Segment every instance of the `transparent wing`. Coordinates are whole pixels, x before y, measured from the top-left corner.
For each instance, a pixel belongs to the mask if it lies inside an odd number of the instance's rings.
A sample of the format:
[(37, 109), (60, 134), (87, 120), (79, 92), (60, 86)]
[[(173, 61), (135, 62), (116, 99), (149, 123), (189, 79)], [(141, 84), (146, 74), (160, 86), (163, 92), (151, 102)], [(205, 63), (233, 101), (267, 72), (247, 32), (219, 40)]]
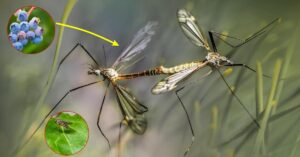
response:
[(148, 108), (137, 101), (135, 97), (125, 88), (119, 85), (114, 85), (117, 97), (118, 103), (119, 104), (123, 115), (128, 123), (128, 125), (131, 129), (134, 132), (138, 134), (143, 134), (145, 131), (147, 127), (147, 122), (144, 116), (144, 113), (148, 111)]
[(165, 78), (156, 84), (152, 89), (152, 93), (155, 94), (159, 94), (163, 93), (168, 92), (176, 88), (179, 82), (181, 82), (188, 78), (193, 72), (199, 69), (199, 67), (200, 66), (197, 65), (193, 66), (184, 70), (180, 71)]
[(184, 9), (180, 9), (179, 11), (178, 9), (177, 15), (180, 26), (187, 37), (191, 41), (196, 45), (199, 46), (206, 48), (208, 50), (210, 50), (207, 40), (205, 39), (201, 30), (197, 23), (196, 19), (187, 11)]
[(148, 22), (146, 26), (139, 30), (129, 45), (121, 54), (116, 60), (112, 66), (114, 68), (120, 64), (121, 63), (130, 61), (131, 59), (139, 54), (146, 48), (148, 44), (151, 40), (151, 38), (155, 33), (156, 32), (152, 29), (157, 25), (157, 22)]

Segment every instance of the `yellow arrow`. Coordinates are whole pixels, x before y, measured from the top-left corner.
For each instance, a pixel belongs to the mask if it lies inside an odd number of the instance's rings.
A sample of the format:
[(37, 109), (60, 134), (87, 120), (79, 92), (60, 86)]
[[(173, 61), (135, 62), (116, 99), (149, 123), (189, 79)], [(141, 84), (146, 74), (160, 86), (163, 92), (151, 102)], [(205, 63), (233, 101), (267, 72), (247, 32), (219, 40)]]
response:
[(81, 31), (94, 36), (99, 38), (112, 44), (112, 46), (119, 46), (118, 42), (115, 40), (113, 40), (113, 41), (105, 37), (90, 31), (74, 26), (62, 23), (56, 22), (56, 26), (57, 25), (73, 29)]

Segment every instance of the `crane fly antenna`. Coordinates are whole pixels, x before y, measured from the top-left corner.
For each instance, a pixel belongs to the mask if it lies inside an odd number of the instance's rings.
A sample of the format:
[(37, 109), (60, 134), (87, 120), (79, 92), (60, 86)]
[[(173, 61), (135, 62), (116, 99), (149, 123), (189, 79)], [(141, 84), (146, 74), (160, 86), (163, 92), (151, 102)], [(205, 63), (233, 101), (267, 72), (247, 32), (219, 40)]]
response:
[[(247, 65), (245, 64), (228, 64), (223, 66), (228, 66), (235, 67), (233, 66), (244, 67), (248, 69), (248, 70), (252, 70), (251, 71), (256, 73), (256, 70), (255, 70)], [(264, 74), (262, 75), (267, 78), (273, 78), (271, 76)]]
[(259, 129), (260, 127), (260, 126), (258, 122), (254, 117), (249, 111), (246, 107), (242, 102), (240, 99), (231, 88), (227, 81), (226, 81), (224, 77), (218, 68), (215, 68), (218, 72), (220, 75), (222, 79), (223, 80), (230, 91), (231, 93), (236, 99), (242, 107), (247, 113), (252, 120), (257, 126)]
[(16, 150), (12, 153), (14, 154), (16, 154), (20, 151), (18, 150), (22, 150), (24, 146), (28, 144), (28, 143), (33, 137), (41, 127), (45, 121), (55, 109), (59, 106), (63, 99), (69, 95), (71, 93), (82, 88), (98, 83), (103, 82), (103, 80), (99, 81), (92, 82), (84, 85), (83, 85), (70, 89), (54, 106), (46, 115), (39, 124), (38, 126), (29, 137), (23, 144), (16, 148)]
[(188, 148), (187, 149), (184, 154), (184, 156), (186, 156), (190, 150), (190, 149), (192, 146), (194, 142), (195, 137), (194, 130), (192, 126), (192, 124), (186, 108), (185, 107), (179, 95), (178, 96), (178, 92), (180, 92), (184, 87), (181, 88), (175, 91), (175, 93), (178, 99), (179, 100), (182, 107), (186, 115), (190, 128), (192, 135), (192, 141)]
[(97, 121), (97, 125), (98, 129), (107, 142), (109, 147), (109, 150), (111, 150), (111, 145), (109, 140), (102, 130), (100, 124), (100, 119), (102, 111), (106, 97), (108, 92), (108, 87), (109, 89), (110, 82), (108, 82), (107, 86), (106, 86), (104, 95), (102, 100), (101, 103), (100, 109), (98, 113)]

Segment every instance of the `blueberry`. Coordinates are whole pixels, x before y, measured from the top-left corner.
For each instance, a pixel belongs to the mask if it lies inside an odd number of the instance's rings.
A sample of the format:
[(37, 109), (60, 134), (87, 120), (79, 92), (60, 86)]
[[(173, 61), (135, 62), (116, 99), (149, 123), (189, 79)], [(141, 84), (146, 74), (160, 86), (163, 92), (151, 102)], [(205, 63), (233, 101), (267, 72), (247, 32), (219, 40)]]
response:
[(20, 51), (24, 48), (23, 47), (22, 43), (18, 42), (14, 42), (16, 43), (13, 43), (13, 47), (19, 51)]
[(35, 38), (35, 33), (33, 31), (29, 31), (26, 33), (27, 39), (32, 40)]
[(26, 38), (26, 33), (24, 31), (20, 31), (17, 35), (19, 40), (27, 39)]
[(43, 38), (43, 36), (37, 36), (31, 41), (35, 44), (40, 44), (38, 43), (42, 42)]
[(23, 46), (27, 45), (28, 41), (28, 39), (23, 39), (18, 41), (21, 43), (22, 43)]
[(17, 34), (20, 30), (20, 25), (18, 23), (14, 22), (12, 23), (11, 23), (10, 27), (10, 31), (15, 34)]
[(43, 33), (43, 28), (39, 26), (35, 29), (35, 35), (37, 36), (41, 36)]
[(19, 11), (18, 14), (18, 21), (22, 21), (20, 22), (24, 21), (27, 21), (28, 17), (28, 13), (27, 12), (22, 10), (23, 11)]
[(25, 32), (29, 31), (29, 25), (27, 21), (24, 21), (20, 23), (20, 30)]
[(29, 24), (30, 28), (34, 30), (37, 28), (40, 21), (40, 19), (36, 17), (34, 17), (30, 20)]
[(18, 37), (16, 34), (10, 33), (9, 36), (9, 40), (13, 43), (17, 41)]

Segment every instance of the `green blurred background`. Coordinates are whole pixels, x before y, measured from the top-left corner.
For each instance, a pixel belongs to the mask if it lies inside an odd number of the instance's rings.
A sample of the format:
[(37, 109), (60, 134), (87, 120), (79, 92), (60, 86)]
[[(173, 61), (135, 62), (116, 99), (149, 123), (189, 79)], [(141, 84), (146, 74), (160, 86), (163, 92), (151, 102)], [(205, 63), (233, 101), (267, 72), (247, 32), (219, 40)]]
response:
[[(284, 79), (279, 82), (275, 95), (277, 109), (271, 113), (276, 117), (269, 118), (269, 124), (264, 133), (263, 137), (258, 136), (257, 129), (254, 125), (242, 131), (252, 121), (245, 111), (232, 96), (216, 72), (198, 83), (186, 87), (180, 94), (191, 117), (196, 136), (195, 142), (188, 156), (218, 157), (223, 156), (227, 157), (238, 156), (254, 156), (258, 142), (262, 151), (256, 156), (266, 156), (279, 157), (286, 156), (295, 157), (300, 156), (299, 146), (300, 136), (299, 116), (298, 112), (300, 87), (299, 82), (298, 41), (300, 41), (299, 14), (300, 2), (295, 0), (277, 0), (271, 1), (247, 0), (218, 0), (214, 1), (204, 0), (185, 1), (181, 0), (172, 1), (162, 0), (145, 1), (133, 0), (120, 1), (116, 0), (91, 0), (87, 1), (79, 0), (73, 9), (67, 23), (96, 32), (119, 42), (120, 47), (112, 47), (107, 43), (86, 34), (72, 30), (65, 30), (61, 50), (60, 59), (78, 42), (82, 43), (97, 59), (104, 66), (102, 45), (105, 46), (108, 58), (108, 65), (111, 65), (118, 55), (132, 39), (134, 34), (149, 21), (159, 21), (157, 33), (148, 47), (144, 52), (145, 59), (126, 71), (138, 71), (160, 65), (169, 66), (205, 58), (205, 51), (189, 42), (181, 31), (176, 18), (176, 11), (180, 8), (185, 8), (191, 11), (204, 31), (213, 30), (219, 32), (228, 32), (229, 35), (241, 38), (245, 38), (277, 17), (282, 17), (282, 22), (278, 24), (270, 31), (258, 38), (237, 49), (231, 59), (238, 63), (245, 63), (256, 69), (256, 62), (261, 61), (264, 74), (272, 75), (276, 60), (281, 58), (282, 64), (280, 78)], [(0, 7), (1, 13), (0, 32), (1, 43), (0, 70), (1, 92), (0, 97), (2, 101), (0, 112), (0, 156), (9, 156), (18, 144), (22, 142), (29, 127), (35, 128), (43, 117), (51, 108), (69, 89), (97, 79), (87, 75), (88, 65), (92, 61), (78, 49), (66, 62), (58, 73), (54, 83), (43, 105), (37, 107), (39, 112), (32, 112), (45, 86), (53, 59), (59, 29), (56, 29), (56, 36), (51, 46), (43, 52), (35, 55), (21, 54), (11, 47), (6, 35), (6, 27), (11, 13), (21, 6), (34, 5), (41, 7), (48, 11), (55, 21), (60, 21), (67, 1), (58, 0), (46, 1), (26, 1), (2, 0)], [(143, 136), (133, 135), (129, 129), (123, 134), (122, 149), (122, 157), (149, 157), (156, 156), (181, 157), (191, 140), (191, 135), (185, 115), (173, 92), (157, 96), (153, 96), (150, 91), (152, 86), (162, 77), (151, 77), (121, 82), (124, 86), (128, 86), (139, 100), (150, 108), (147, 116), (149, 123), (148, 129)], [(106, 142), (97, 129), (96, 120), (100, 102), (104, 91), (104, 85), (96, 85), (79, 91), (69, 96), (63, 101), (63, 105), (54, 112), (65, 110), (77, 112), (87, 120), (90, 130), (89, 140), (85, 149), (74, 156), (116, 156), (118, 133), (118, 123), (122, 117), (115, 100), (114, 93), (110, 92), (107, 99), (101, 121), (101, 125), (114, 147), (110, 153)], [(237, 94), (254, 116), (256, 108), (256, 76), (253, 72), (239, 68), (234, 68), (232, 74), (225, 76), (229, 83), (234, 86)], [(18, 156), (42, 157), (59, 156), (50, 150), (44, 141), (43, 130), (41, 128), (27, 146), (20, 152)], [(263, 78), (263, 104), (267, 104), (270, 90), (273, 86), (271, 78)], [(218, 48), (221, 54), (226, 55), (233, 50), (221, 42), (217, 42)], [(241, 137), (226, 145), (222, 144), (236, 134), (242, 132)], [(191, 81), (202, 74), (199, 71)], [(33, 115), (34, 120), (30, 119)]]

